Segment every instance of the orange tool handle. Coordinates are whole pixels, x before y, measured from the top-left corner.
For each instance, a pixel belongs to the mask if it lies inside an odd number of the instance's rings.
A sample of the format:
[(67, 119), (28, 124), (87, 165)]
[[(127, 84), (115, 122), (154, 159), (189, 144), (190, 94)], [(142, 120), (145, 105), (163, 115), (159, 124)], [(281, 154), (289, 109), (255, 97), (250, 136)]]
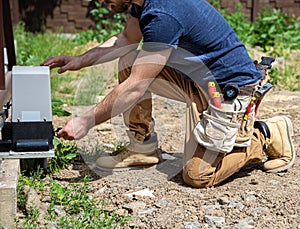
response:
[(208, 82), (208, 93), (210, 98), (212, 98), (212, 95), (215, 91), (216, 93), (216, 87), (214, 82)]
[(220, 93), (218, 92), (213, 92), (212, 94), (212, 98), (214, 106), (218, 108), (221, 108), (221, 100)]

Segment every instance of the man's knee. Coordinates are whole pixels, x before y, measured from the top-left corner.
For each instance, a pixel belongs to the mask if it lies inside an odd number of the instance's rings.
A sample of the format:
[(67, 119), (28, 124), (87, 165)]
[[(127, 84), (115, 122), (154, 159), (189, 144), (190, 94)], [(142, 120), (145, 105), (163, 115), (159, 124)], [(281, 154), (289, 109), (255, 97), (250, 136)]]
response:
[(183, 177), (184, 182), (193, 187), (200, 188), (205, 188), (211, 186), (212, 181), (214, 177), (215, 167), (209, 166), (211, 165), (206, 165), (204, 168), (202, 164), (200, 164), (204, 162), (198, 158), (192, 158), (192, 159), (188, 161), (183, 169), (182, 175)]

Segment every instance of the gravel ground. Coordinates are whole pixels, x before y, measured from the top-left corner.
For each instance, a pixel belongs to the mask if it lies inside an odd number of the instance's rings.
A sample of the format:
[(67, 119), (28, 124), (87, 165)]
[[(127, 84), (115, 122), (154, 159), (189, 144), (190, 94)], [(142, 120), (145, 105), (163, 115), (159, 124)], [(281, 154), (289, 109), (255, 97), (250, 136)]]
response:
[[(266, 97), (259, 108), (258, 119), (271, 117), (277, 115), (285, 115), (292, 119), (294, 127), (294, 142), (297, 155), (295, 164), (288, 172), (273, 174), (263, 172), (258, 164), (248, 165), (220, 185), (212, 188), (200, 189), (191, 188), (184, 184), (181, 175), (184, 132), (184, 117), (185, 105), (157, 97), (154, 101), (154, 115), (161, 148), (169, 157), (158, 165), (148, 168), (123, 171), (101, 171), (94, 167), (94, 160), (87, 157), (87, 152), (94, 151), (99, 147), (109, 150), (113, 148), (114, 142), (126, 140), (124, 128), (121, 117), (117, 117), (91, 130), (88, 136), (78, 142), (85, 162), (75, 164), (68, 169), (61, 172), (57, 177), (63, 177), (65, 181), (74, 178), (80, 178), (89, 173), (94, 174), (93, 187), (91, 193), (97, 198), (103, 199), (107, 202), (106, 209), (110, 210), (117, 209), (117, 213), (121, 214), (125, 212), (131, 216), (132, 220), (124, 228), (177, 228), (195, 229), (200, 228), (238, 228), (242, 229), (253, 228), (273, 229), (294, 228), (300, 228), (300, 171), (299, 167), (300, 117), (298, 110), (300, 106), (300, 92), (295, 92), (272, 90)], [(87, 107), (72, 107), (73, 114), (83, 112)], [(66, 118), (56, 118), (54, 124), (60, 126), (65, 122)], [(144, 193), (131, 194), (138, 191), (143, 191)]]

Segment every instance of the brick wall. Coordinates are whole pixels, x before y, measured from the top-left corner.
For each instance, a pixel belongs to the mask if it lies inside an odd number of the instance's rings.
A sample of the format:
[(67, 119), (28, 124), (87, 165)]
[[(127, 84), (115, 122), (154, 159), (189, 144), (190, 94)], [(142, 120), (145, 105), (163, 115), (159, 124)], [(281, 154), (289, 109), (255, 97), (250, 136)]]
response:
[(94, 26), (94, 22), (89, 15), (90, 2), (85, 0), (62, 0), (60, 5), (56, 6), (53, 11), (53, 14), (46, 17), (45, 23), (45, 27), (48, 29), (57, 30), (62, 28), (64, 33), (72, 33), (86, 30)]
[(229, 8), (229, 13), (234, 12), (236, 3), (241, 3), (243, 11), (243, 12), (249, 20), (253, 21), (257, 15), (257, 14), (264, 6), (268, 5), (272, 8), (280, 9), (281, 11), (282, 12), (287, 14), (290, 16), (294, 15), (299, 16), (300, 16), (300, 0), (220, 0), (221, 6), (223, 8)]
[[(92, 2), (88, 0), (42, 0), (38, 1), (28, 0), (24, 0), (20, 1), (16, 0), (11, 0), (11, 3), (15, 3), (10, 6), (14, 8), (16, 6), (20, 7), (20, 18), (24, 20), (24, 18), (28, 20), (27, 23), (31, 26), (33, 31), (37, 31), (40, 29), (49, 29), (56, 31), (62, 27), (62, 32), (69, 33), (74, 33), (86, 30), (94, 26), (94, 22), (91, 18), (88, 13), (93, 6)], [(263, 6), (270, 5), (271, 7), (281, 9), (283, 13), (287, 13), (289, 15), (295, 15), (300, 16), (300, 0), (220, 0), (221, 6), (223, 8), (229, 8), (229, 13), (234, 12), (235, 6), (239, 1), (242, 4), (243, 12), (249, 20), (254, 20), (257, 14)], [(12, 17), (16, 18), (16, 10), (14, 9)], [(39, 5), (35, 2), (41, 3)], [(33, 4), (31, 6), (27, 3)], [(19, 5), (16, 3), (19, 2)]]

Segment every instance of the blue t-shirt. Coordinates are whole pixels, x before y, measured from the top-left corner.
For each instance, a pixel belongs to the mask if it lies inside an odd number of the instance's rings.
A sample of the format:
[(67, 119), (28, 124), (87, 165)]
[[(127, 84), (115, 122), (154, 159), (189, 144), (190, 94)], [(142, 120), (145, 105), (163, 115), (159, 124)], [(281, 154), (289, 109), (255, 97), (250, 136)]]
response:
[(260, 71), (255, 66), (244, 45), (239, 39), (227, 22), (214, 7), (204, 0), (145, 0), (142, 7), (132, 4), (131, 15), (139, 19), (140, 28), (143, 35), (143, 48), (152, 51), (172, 46), (174, 50), (169, 60), (168, 65), (174, 67), (186, 77), (196, 82), (201, 85), (204, 79), (211, 80), (212, 76), (221, 87), (229, 83), (235, 83), (241, 86), (257, 82), (262, 76)]

